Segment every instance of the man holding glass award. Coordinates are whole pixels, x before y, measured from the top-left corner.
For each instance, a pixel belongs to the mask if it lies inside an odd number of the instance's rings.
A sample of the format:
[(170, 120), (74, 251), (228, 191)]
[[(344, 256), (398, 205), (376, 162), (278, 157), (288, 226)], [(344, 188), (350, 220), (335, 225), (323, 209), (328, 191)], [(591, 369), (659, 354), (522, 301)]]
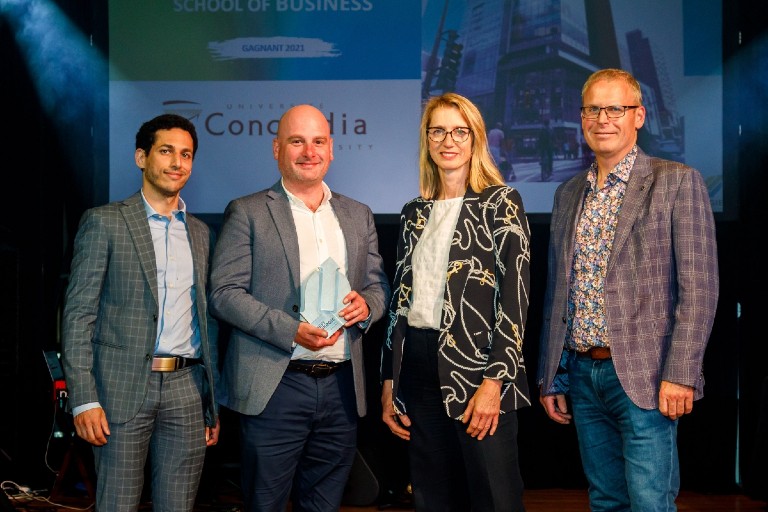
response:
[(290, 498), (293, 511), (338, 511), (355, 455), (358, 417), (366, 413), (362, 335), (384, 313), (390, 291), (378, 245), (377, 235), (371, 208), (347, 197), (331, 192), (323, 179), (333, 158), (333, 143), (328, 122), (321, 111), (307, 104), (290, 108), (280, 120), (272, 151), (283, 178), (269, 189), (234, 200), (227, 206), (213, 261), (210, 305), (212, 314), (233, 327), (223, 367), (221, 404), (240, 414), (242, 486), (246, 511), (284, 511)]

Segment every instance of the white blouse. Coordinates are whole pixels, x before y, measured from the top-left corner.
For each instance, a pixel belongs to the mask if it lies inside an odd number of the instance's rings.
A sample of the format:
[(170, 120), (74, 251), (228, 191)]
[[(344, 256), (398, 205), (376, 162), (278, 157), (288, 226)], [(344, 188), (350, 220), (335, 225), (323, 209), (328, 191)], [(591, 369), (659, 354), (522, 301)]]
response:
[(408, 316), (409, 327), (438, 329), (441, 324), (450, 248), (453, 240), (453, 236), (463, 201), (463, 196), (451, 199), (434, 201), (430, 217), (414, 250), (412, 258), (413, 286), (411, 307)]

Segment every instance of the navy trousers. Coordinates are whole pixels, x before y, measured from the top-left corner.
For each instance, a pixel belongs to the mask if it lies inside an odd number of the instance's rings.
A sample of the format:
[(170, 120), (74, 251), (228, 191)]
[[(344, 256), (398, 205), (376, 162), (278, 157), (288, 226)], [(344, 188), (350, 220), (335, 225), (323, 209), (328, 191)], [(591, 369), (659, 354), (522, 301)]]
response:
[(287, 370), (262, 414), (256, 415), (241, 415), (242, 483), (246, 512), (284, 512), (290, 498), (293, 512), (338, 512), (356, 451), (358, 418), (356, 410), (352, 366), (348, 365), (330, 376), (317, 378), (303, 373)]

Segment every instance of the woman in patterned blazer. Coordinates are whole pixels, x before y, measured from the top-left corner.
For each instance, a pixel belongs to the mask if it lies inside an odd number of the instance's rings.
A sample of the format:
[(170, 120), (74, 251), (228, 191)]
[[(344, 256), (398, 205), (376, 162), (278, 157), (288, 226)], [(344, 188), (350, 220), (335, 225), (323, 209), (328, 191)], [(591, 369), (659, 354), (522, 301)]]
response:
[(458, 94), (448, 93), (427, 101), (421, 121), (420, 150), (420, 196), (406, 203), (401, 212), (396, 268), (389, 312), (390, 321), (382, 354), (382, 393), (383, 421), (397, 437), (407, 440), (416, 511), (524, 511), (522, 500), (523, 485), (518, 462), (516, 409), (530, 404), (522, 347), (529, 292), (529, 229), (520, 194), (506, 185), (489, 152), (484, 121), (476, 105)]

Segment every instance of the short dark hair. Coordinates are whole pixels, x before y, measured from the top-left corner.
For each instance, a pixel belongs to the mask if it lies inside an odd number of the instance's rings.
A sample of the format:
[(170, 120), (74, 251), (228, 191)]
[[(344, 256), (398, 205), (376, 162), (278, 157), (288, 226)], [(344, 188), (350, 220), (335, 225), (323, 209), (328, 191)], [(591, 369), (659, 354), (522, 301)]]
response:
[(193, 141), (193, 158), (198, 148), (198, 140), (196, 130), (194, 124), (186, 118), (175, 114), (162, 114), (142, 124), (136, 135), (136, 149), (143, 149), (148, 155), (153, 145), (158, 130), (169, 130), (174, 128), (178, 128), (187, 131), (190, 135)]

